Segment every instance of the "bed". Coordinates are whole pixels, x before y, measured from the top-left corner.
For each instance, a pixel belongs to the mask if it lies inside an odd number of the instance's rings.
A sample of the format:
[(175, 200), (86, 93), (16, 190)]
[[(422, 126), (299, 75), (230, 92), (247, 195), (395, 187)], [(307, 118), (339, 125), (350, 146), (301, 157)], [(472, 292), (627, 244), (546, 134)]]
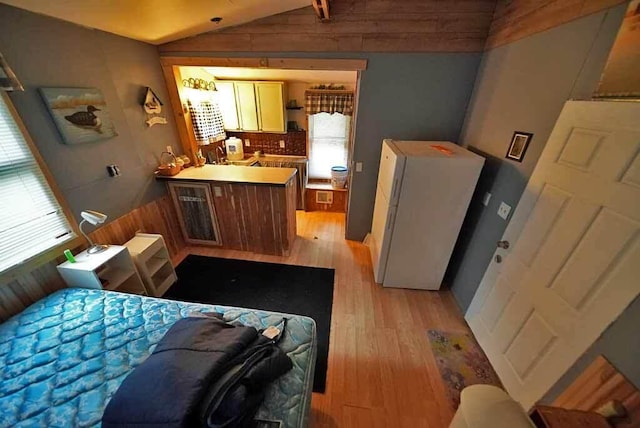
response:
[[(106, 405), (128, 373), (148, 357), (158, 342), (173, 323), (194, 311), (223, 313), (225, 321), (238, 321), (246, 325), (262, 328), (279, 323), (284, 315), (266, 311), (182, 302), (99, 290), (69, 288), (57, 292), (39, 301), (0, 325), (0, 427), (98, 427)], [(289, 318), (285, 334), (279, 345), (293, 361), (293, 369), (270, 385), (266, 398), (257, 414), (259, 418), (282, 421), (282, 427), (305, 427), (309, 414), (316, 353), (316, 326), (311, 318), (294, 315), (285, 315)]]

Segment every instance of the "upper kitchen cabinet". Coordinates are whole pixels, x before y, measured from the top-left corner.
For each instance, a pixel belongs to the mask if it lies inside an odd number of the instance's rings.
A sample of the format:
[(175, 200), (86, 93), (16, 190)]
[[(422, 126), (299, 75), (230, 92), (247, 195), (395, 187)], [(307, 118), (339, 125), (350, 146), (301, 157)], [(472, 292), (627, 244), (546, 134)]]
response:
[(284, 84), (281, 82), (257, 82), (255, 85), (255, 91), (258, 109), (259, 127), (260, 131), (265, 132), (286, 132), (286, 120), (284, 98)]
[(284, 82), (258, 82), (236, 81), (218, 81), (216, 85), (225, 129), (231, 131), (271, 132), (286, 133), (286, 120), (284, 94)]
[(236, 97), (237, 109), (240, 120), (240, 129), (247, 131), (259, 131), (259, 126), (258, 115), (254, 83), (250, 82), (235, 82)]
[(226, 130), (240, 130), (240, 123), (236, 106), (234, 83), (229, 81), (218, 81), (216, 84), (219, 105), (222, 115), (223, 123)]

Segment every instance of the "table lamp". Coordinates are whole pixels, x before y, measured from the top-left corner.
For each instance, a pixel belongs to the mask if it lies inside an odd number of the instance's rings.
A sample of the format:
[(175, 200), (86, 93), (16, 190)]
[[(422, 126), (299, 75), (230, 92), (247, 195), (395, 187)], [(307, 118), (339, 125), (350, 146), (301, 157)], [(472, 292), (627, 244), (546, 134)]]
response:
[(82, 221), (79, 226), (80, 230), (83, 235), (89, 242), (90, 246), (87, 250), (87, 254), (93, 254), (101, 252), (105, 250), (110, 246), (101, 244), (95, 244), (84, 231), (82, 227), (85, 222), (89, 222), (93, 225), (96, 225), (104, 223), (108, 216), (99, 212), (90, 210), (86, 210), (81, 212)]

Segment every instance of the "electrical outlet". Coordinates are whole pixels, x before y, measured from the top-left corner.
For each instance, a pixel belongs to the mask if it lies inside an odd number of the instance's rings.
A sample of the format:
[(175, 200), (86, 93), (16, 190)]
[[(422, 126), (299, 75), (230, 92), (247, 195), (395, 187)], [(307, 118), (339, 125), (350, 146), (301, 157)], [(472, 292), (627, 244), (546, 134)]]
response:
[(285, 148), (285, 142), (284, 140), (280, 140), (279, 143), (280, 148)]
[(490, 192), (486, 192), (483, 198), (482, 203), (484, 206), (488, 206), (490, 200), (492, 195)]
[(173, 149), (171, 145), (167, 145), (169, 146), (166, 146), (166, 151), (173, 154)]
[(356, 162), (355, 165), (355, 171), (358, 172), (362, 172), (363, 168), (363, 163), (361, 162)]
[(250, 145), (250, 141), (249, 139), (245, 139), (244, 142), (245, 146), (250, 147), (251, 143)]
[(511, 206), (510, 206), (504, 202), (501, 202), (497, 212), (499, 216), (505, 220), (507, 220), (511, 210)]

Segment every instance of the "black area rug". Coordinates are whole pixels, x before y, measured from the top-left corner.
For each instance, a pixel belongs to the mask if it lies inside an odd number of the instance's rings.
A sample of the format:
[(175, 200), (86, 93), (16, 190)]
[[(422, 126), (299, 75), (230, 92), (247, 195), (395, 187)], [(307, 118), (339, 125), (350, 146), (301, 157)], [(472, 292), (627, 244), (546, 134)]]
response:
[(334, 281), (334, 269), (319, 268), (190, 255), (176, 268), (179, 280), (162, 297), (176, 300), (250, 308), (302, 315), (313, 318), (317, 325), (318, 347), (313, 392), (321, 392), (325, 390)]

